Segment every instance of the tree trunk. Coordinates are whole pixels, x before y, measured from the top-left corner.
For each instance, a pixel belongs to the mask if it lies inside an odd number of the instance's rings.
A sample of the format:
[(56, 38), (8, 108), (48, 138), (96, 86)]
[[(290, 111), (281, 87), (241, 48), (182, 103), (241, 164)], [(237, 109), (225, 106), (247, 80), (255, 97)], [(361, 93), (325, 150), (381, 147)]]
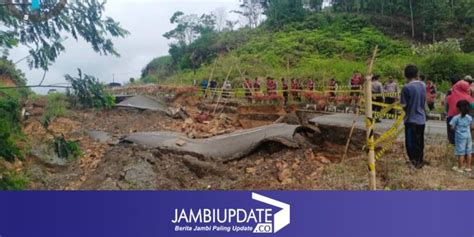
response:
[(382, 0), (381, 3), (381, 15), (384, 16), (384, 0)]
[(413, 8), (412, 0), (409, 0), (410, 11), (411, 17), (411, 22), (412, 34), (412, 38), (415, 38), (415, 30), (414, 23)]

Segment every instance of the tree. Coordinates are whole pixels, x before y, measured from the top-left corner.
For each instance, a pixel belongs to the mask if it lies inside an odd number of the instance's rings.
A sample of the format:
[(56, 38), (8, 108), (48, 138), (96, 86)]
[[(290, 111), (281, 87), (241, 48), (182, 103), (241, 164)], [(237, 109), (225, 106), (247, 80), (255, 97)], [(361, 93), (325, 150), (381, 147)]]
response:
[(270, 28), (278, 30), (284, 25), (291, 22), (300, 22), (304, 20), (308, 12), (304, 9), (304, 5), (302, 0), (267, 0), (267, 5), (266, 3), (267, 8), (265, 14), (267, 17), (266, 23)]
[(197, 36), (199, 28), (198, 29), (199, 22), (199, 18), (196, 14), (186, 15), (185, 16), (183, 12), (179, 11), (174, 13), (170, 20), (171, 24), (177, 24), (176, 28), (170, 31), (165, 33), (163, 36), (168, 39), (172, 39), (173, 38), (177, 40), (179, 44), (186, 45), (192, 43)]
[(186, 15), (180, 11), (176, 11), (173, 15), (169, 21), (173, 24), (178, 24), (172, 31), (166, 32), (163, 36), (168, 39), (175, 39), (179, 45), (183, 45), (184, 46), (189, 45), (203, 33), (213, 31), (216, 22), (214, 15), (210, 15), (204, 14), (200, 17), (195, 14)]
[[(27, 59), (30, 67), (47, 69), (50, 64), (55, 61), (60, 54), (65, 48), (63, 44), (65, 37), (72, 37), (77, 40), (81, 38), (90, 44), (94, 51), (105, 55), (109, 54), (119, 56), (119, 54), (114, 47), (112, 40), (113, 37), (124, 37), (130, 33), (122, 28), (119, 23), (109, 17), (103, 15), (105, 8), (105, 1), (99, 0), (90, 0), (86, 1), (74, 0), (42, 0), (42, 7), (43, 10), (36, 14), (30, 14), (29, 20), (26, 21), (22, 18), (17, 17), (18, 12), (26, 11), (26, 7), (20, 8), (16, 8), (10, 5), (0, 7), (0, 21), (3, 27), (0, 30), (0, 47), (5, 51), (17, 46), (23, 45), (29, 48), (30, 57)], [(6, 0), (7, 4), (12, 2), (12, 0)]]
[(240, 6), (241, 10), (235, 10), (231, 12), (233, 12), (241, 15), (246, 18), (247, 22), (247, 26), (251, 28), (255, 28), (259, 26), (262, 20), (262, 17), (264, 13), (265, 8), (267, 7), (266, 5), (266, 1), (262, 0), (241, 0), (241, 4)]
[(226, 27), (228, 16), (226, 8), (222, 7), (215, 9), (212, 13), (215, 17), (215, 26), (217, 31), (220, 32)]
[(414, 20), (413, 5), (412, 0), (409, 0), (409, 4), (410, 14), (411, 24), (412, 38), (415, 38), (415, 29)]
[(111, 108), (114, 104), (115, 98), (110, 94), (105, 91), (105, 87), (98, 79), (91, 75), (83, 74), (79, 68), (78, 70), (78, 77), (74, 77), (68, 74), (65, 77), (66, 81), (70, 82), (73, 89), (74, 95), (79, 101), (83, 108), (96, 108), (100, 109), (105, 108)]

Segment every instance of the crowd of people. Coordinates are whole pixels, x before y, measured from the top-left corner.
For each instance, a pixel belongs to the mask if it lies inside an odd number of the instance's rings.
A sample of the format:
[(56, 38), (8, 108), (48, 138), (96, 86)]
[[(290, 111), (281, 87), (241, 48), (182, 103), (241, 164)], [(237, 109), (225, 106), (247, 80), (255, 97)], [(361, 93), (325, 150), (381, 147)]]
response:
[[(413, 166), (421, 169), (426, 163), (423, 158), (424, 154), (424, 134), (427, 117), (427, 111), (435, 111), (435, 103), (438, 96), (436, 85), (419, 73), (418, 68), (414, 65), (408, 65), (404, 71), (406, 82), (401, 90), (395, 79), (389, 76), (383, 84), (380, 75), (372, 75), (372, 91), (374, 104), (373, 111), (381, 111), (382, 107), (379, 103), (392, 104), (399, 101), (405, 113), (404, 123), (405, 127), (405, 139), (407, 154)], [(452, 87), (447, 93), (445, 98), (442, 102), (445, 106), (448, 139), (449, 143), (455, 145), (455, 154), (458, 159), (458, 165), (452, 168), (458, 172), (471, 172), (471, 160), (472, 146), (471, 127), (472, 121), (471, 112), (474, 107), (474, 85), (472, 77), (468, 76), (462, 78), (454, 75), (451, 79)], [(309, 78), (305, 80), (293, 78), (289, 80), (281, 78), (279, 83), (272, 77), (265, 77), (265, 86), (262, 86), (261, 78), (252, 79), (246, 77), (241, 85), (246, 97), (250, 102), (256, 94), (271, 96), (281, 95), (286, 106), (291, 96), (294, 101), (301, 102), (303, 96), (322, 87), (329, 99), (335, 98), (339, 88), (337, 81), (333, 78), (328, 81), (326, 85), (318, 87), (314, 80)], [(360, 72), (354, 70), (347, 87), (350, 91), (351, 104), (359, 101), (365, 78)], [(203, 80), (200, 85), (206, 97), (209, 89), (214, 96), (218, 88), (217, 80)], [(229, 97), (232, 86), (229, 81), (225, 81), (222, 87), (223, 97)], [(392, 109), (389, 113), (395, 113)]]
[[(434, 97), (436, 90), (433, 84), (429, 81), (425, 84), (423, 80), (419, 75), (417, 67), (413, 65), (408, 65), (405, 70), (405, 75), (407, 82), (401, 91), (400, 100), (402, 106), (406, 114), (405, 119), (405, 140), (407, 153), (412, 164), (417, 168), (422, 168), (426, 163), (423, 158), (424, 154), (424, 135), (426, 119), (426, 104), (431, 111), (433, 109)], [(447, 116), (447, 131), (449, 143), (453, 144), (455, 148), (455, 154), (458, 160), (458, 164), (452, 168), (459, 173), (472, 172), (471, 167), (472, 159), (471, 155), (472, 151), (472, 138), (471, 134), (472, 118), (470, 114), (473, 110), (474, 106), (474, 99), (472, 95), (471, 85), (473, 81), (471, 77), (467, 76), (462, 80), (458, 75), (451, 78), (452, 87), (448, 92), (445, 101)]]
[[(357, 104), (360, 98), (361, 92), (365, 79), (359, 71), (355, 71), (348, 81), (347, 87), (339, 86), (338, 82), (333, 78), (330, 79), (322, 85), (318, 85), (312, 78), (302, 79), (292, 78), (289, 80), (282, 77), (279, 84), (274, 77), (267, 77), (264, 79), (257, 77), (255, 79), (245, 78), (241, 86), (244, 91), (245, 97), (250, 103), (255, 96), (274, 96), (281, 95), (285, 105), (287, 105), (290, 98), (296, 102), (302, 102), (304, 98), (309, 102), (315, 102), (323, 97), (315, 97), (313, 91), (326, 91), (324, 98), (332, 101), (339, 96), (349, 97), (347, 101), (350, 104)], [(374, 95), (374, 101), (380, 103), (392, 104), (398, 101), (399, 86), (394, 78), (390, 77), (382, 84), (380, 75), (373, 75), (372, 92)], [(437, 93), (436, 86), (430, 81), (426, 81), (427, 101), (427, 105), (430, 111), (435, 110), (435, 101), (437, 97)], [(214, 96), (219, 89), (218, 81), (213, 79), (209, 82), (205, 78), (200, 85), (205, 97), (210, 93)], [(230, 81), (226, 80), (220, 89), (223, 91), (223, 97), (230, 97), (230, 92), (232, 88)], [(380, 106), (375, 105), (373, 110), (378, 111), (382, 110)], [(421, 81), (425, 81), (424, 76), (420, 76)], [(341, 87), (344, 93), (338, 93)]]

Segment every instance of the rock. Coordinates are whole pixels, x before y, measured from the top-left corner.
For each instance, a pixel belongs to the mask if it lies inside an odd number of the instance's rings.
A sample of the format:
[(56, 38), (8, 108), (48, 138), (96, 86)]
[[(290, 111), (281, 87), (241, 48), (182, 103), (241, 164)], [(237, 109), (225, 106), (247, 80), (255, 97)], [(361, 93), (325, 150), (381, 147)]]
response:
[(304, 154), (305, 154), (305, 158), (308, 160), (314, 160), (315, 158), (314, 154), (312, 149), (307, 149)]
[(181, 146), (185, 145), (187, 143), (185, 141), (180, 139), (181, 140), (177, 140), (176, 143), (176, 145)]
[(93, 139), (101, 143), (106, 143), (110, 142), (112, 138), (107, 132), (92, 130), (93, 131), (88, 131), (87, 134)]
[(274, 122), (277, 123), (285, 123), (294, 125), (298, 125), (302, 123), (301, 122), (299, 118), (294, 111), (290, 113), (286, 114), (282, 116)]
[(193, 119), (189, 118), (187, 118), (186, 120), (185, 118), (184, 124), (189, 125), (193, 124), (194, 123)]
[(323, 156), (317, 156), (316, 159), (323, 164), (330, 164), (331, 162), (330, 160)]
[(246, 173), (254, 175), (256, 174), (256, 167), (247, 167), (246, 169)]
[(123, 168), (124, 175), (124, 179), (125, 183), (129, 185), (128, 189), (143, 190), (148, 190), (155, 189), (155, 184), (157, 177), (153, 169), (152, 165), (147, 162), (142, 160), (135, 164), (131, 164)]
[(183, 158), (183, 163), (194, 173), (200, 178), (202, 178), (210, 174), (221, 175), (222, 171), (216, 166), (218, 165), (208, 162), (202, 161), (194, 157), (187, 155), (186, 154)]
[(288, 167), (288, 165), (287, 163), (283, 161), (276, 164), (278, 171), (277, 179), (283, 184), (286, 184), (291, 182), (290, 175), (291, 177), (291, 171)]

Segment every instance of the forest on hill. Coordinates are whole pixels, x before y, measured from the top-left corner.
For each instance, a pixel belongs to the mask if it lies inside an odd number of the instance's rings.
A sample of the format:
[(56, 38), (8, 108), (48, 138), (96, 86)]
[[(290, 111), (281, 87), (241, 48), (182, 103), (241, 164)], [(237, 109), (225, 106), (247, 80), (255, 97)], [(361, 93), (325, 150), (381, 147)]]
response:
[[(241, 15), (246, 21), (245, 23), (228, 20), (226, 12), (216, 11), (200, 16), (177, 11), (170, 20), (177, 27), (163, 36), (171, 40), (169, 55), (156, 58), (143, 69), (141, 83), (190, 83), (195, 80), (207, 79), (214, 67), (214, 77), (223, 81), (230, 70), (230, 78), (236, 78), (240, 76), (307, 77), (322, 81), (333, 77), (340, 81), (346, 81), (354, 70), (365, 70), (367, 60), (377, 44), (380, 50), (375, 67), (375, 72), (402, 80), (401, 69), (408, 63), (418, 64), (427, 77), (443, 85), (447, 85), (446, 79), (455, 74), (463, 75), (474, 74), (474, 1), (431, 0), (419, 1), (405, 0), (331, 1), (330, 5), (323, 8), (323, 1), (314, 0), (304, 1), (274, 0), (256, 1), (251, 0), (242, 2), (239, 10), (232, 13)], [(237, 24), (245, 26), (236, 29)]]

